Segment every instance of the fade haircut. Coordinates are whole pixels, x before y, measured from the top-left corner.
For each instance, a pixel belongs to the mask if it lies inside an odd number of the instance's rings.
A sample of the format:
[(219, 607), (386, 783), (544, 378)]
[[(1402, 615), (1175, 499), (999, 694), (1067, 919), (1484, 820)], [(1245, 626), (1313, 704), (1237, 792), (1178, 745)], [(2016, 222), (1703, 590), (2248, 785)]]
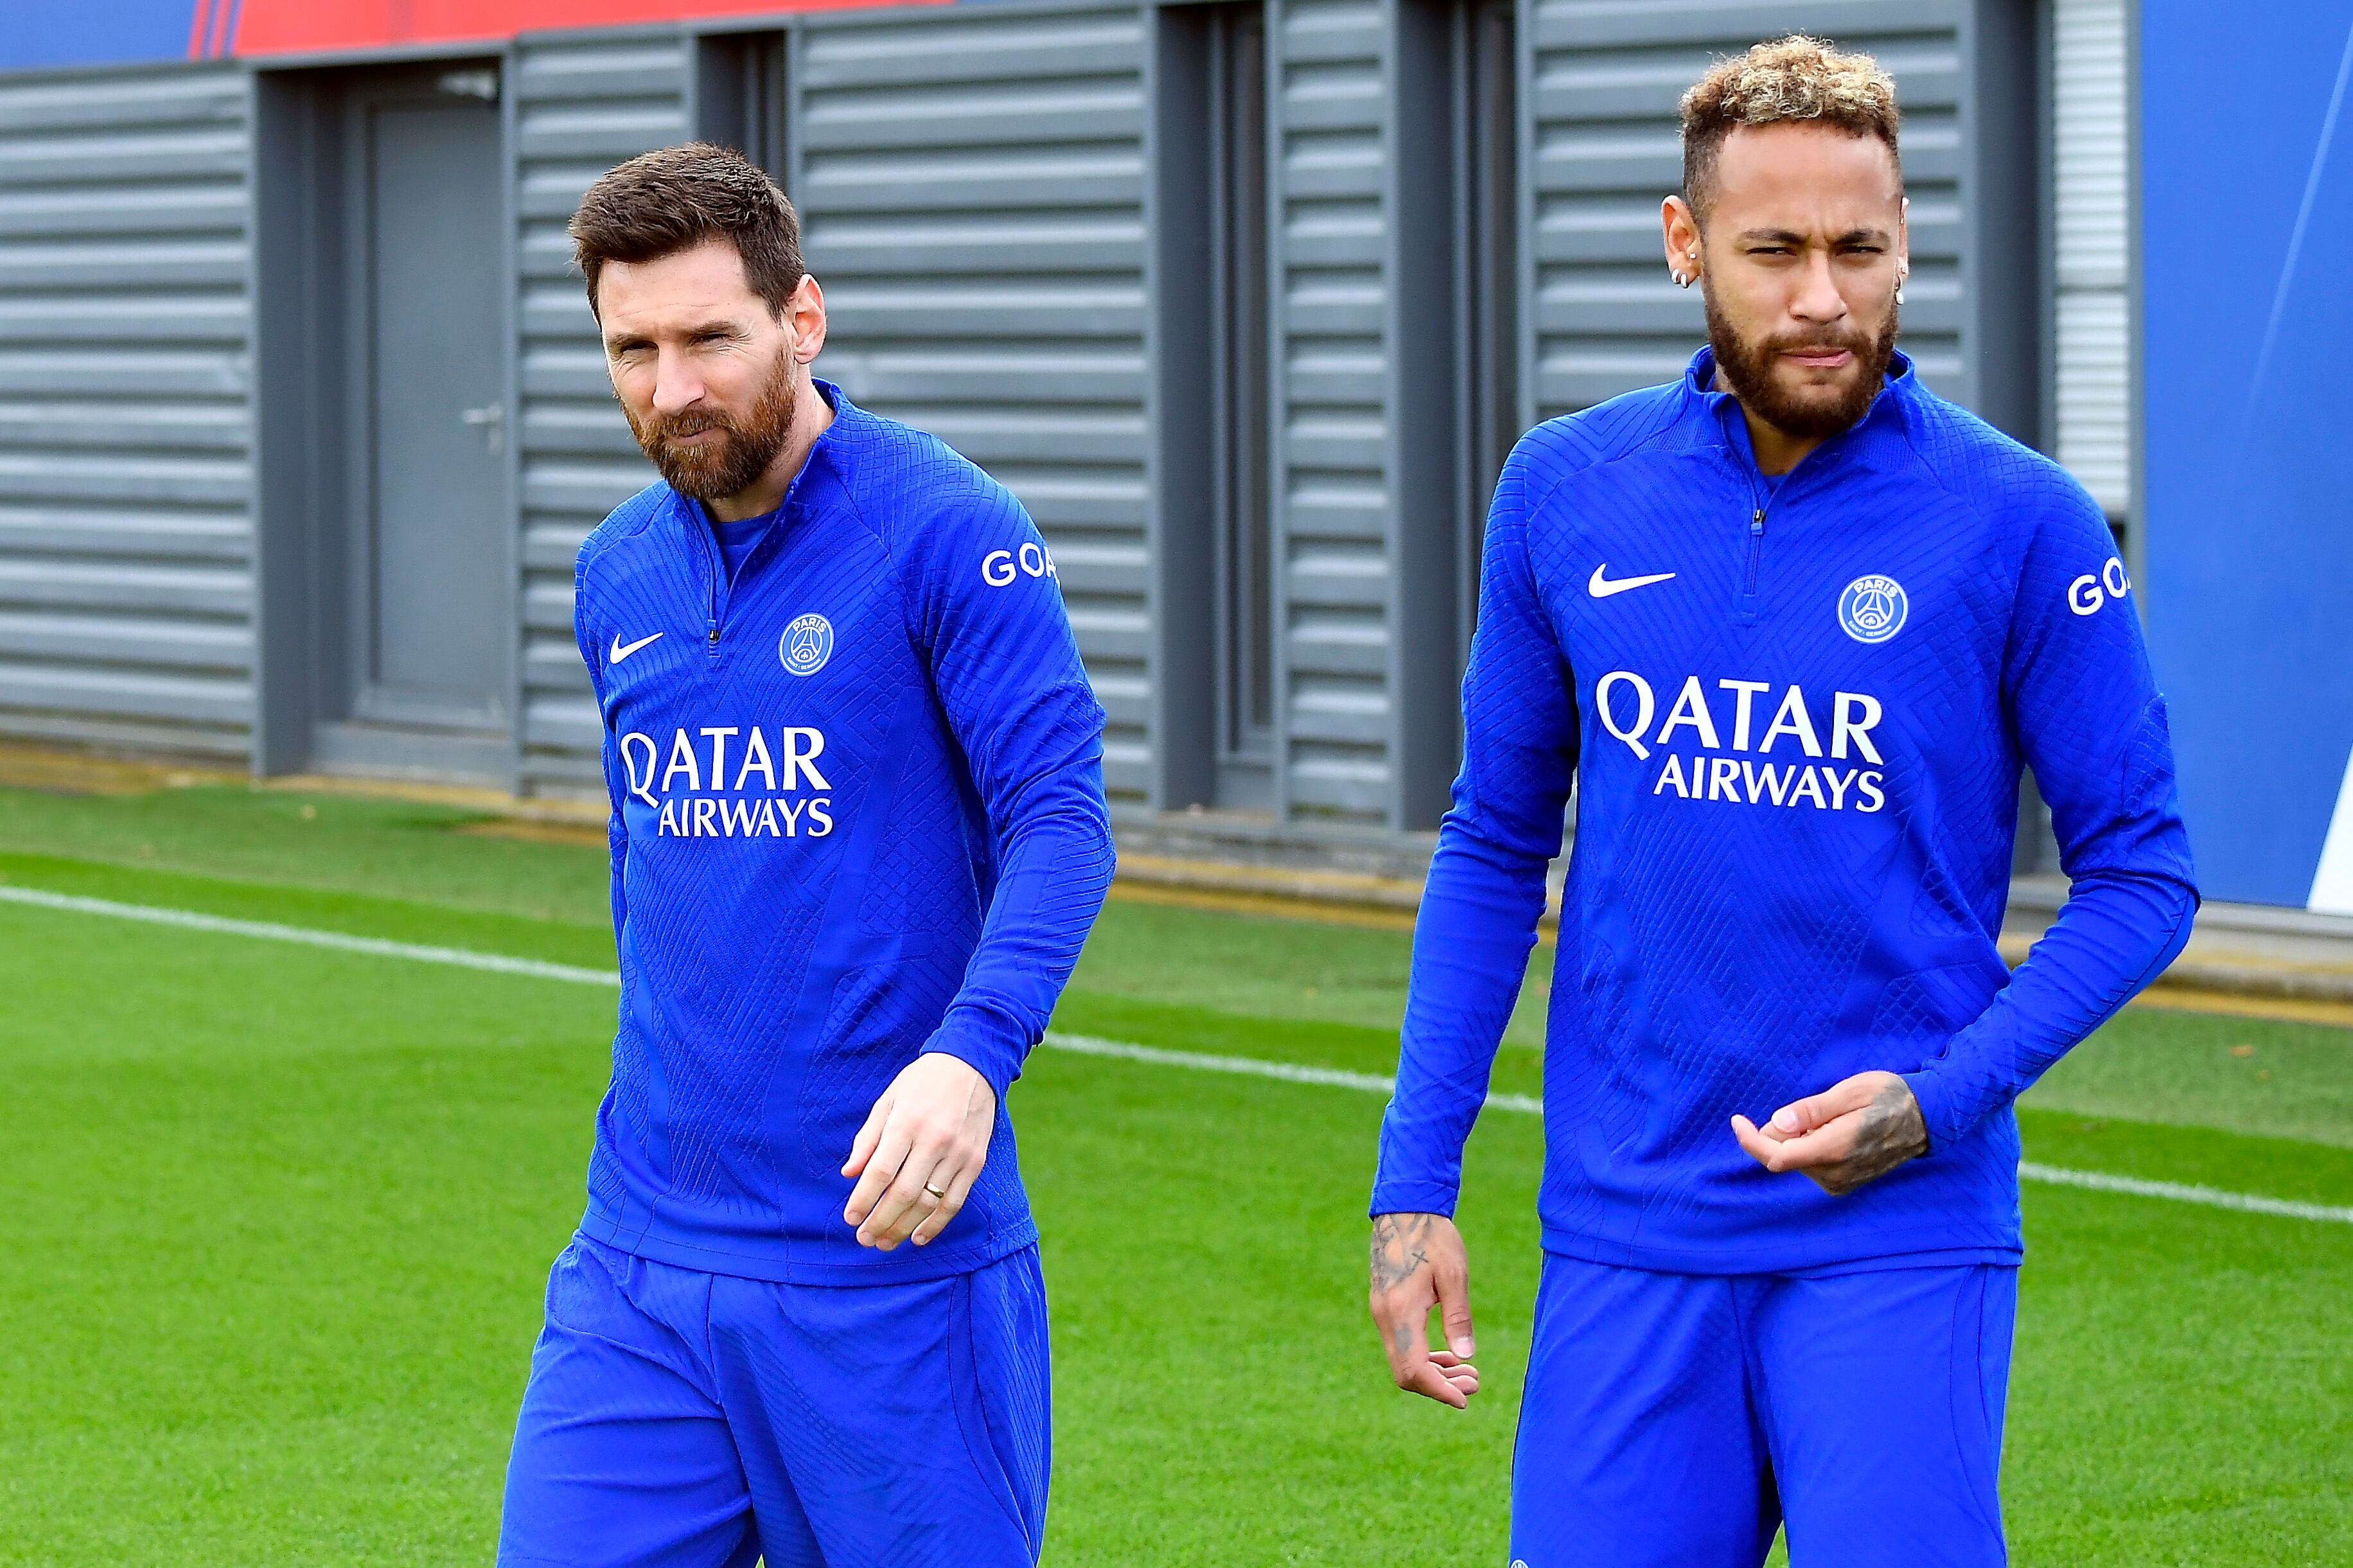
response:
[(738, 152), (702, 141), (646, 153), (616, 166), (591, 184), (569, 226), (575, 262), (584, 276), (592, 313), (598, 312), (597, 285), (607, 262), (646, 263), (687, 250), (717, 237), (733, 242), (742, 259), (748, 286), (778, 318), (805, 275), (797, 217), (784, 194), (767, 174)]
[(1874, 137), (1888, 149), (1901, 184), (1898, 110), (1894, 79), (1868, 54), (1839, 52), (1831, 43), (1801, 35), (1793, 35), (1754, 45), (1745, 55), (1719, 61), (1684, 93), (1680, 102), (1683, 198), (1703, 219), (1714, 196), (1718, 155), (1733, 130), (1787, 122), (1817, 121), (1857, 137)]

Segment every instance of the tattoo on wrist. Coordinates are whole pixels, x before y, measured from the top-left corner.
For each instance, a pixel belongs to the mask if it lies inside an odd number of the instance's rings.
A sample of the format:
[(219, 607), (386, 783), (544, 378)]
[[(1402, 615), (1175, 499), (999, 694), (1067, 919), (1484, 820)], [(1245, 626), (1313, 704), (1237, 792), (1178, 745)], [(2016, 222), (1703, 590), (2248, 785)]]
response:
[(1429, 1261), (1428, 1240), (1438, 1215), (1408, 1213), (1378, 1215), (1374, 1222), (1370, 1252), (1370, 1268), (1373, 1290), (1385, 1293), (1406, 1281)]

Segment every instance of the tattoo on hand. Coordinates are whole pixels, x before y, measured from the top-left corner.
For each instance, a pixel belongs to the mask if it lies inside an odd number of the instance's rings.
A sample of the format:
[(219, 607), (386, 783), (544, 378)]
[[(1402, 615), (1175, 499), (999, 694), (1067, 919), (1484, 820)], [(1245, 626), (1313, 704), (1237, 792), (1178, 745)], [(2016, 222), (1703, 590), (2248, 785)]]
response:
[(1378, 1215), (1373, 1223), (1370, 1265), (1372, 1287), (1377, 1293), (1384, 1293), (1403, 1283), (1429, 1261), (1427, 1242), (1435, 1216), (1425, 1214), (1397, 1214)]
[(1899, 1079), (1881, 1088), (1860, 1115), (1852, 1150), (1846, 1160), (1819, 1172), (1818, 1179), (1827, 1191), (1839, 1195), (1853, 1191), (1905, 1161), (1926, 1152), (1927, 1137), (1918, 1104), (1908, 1086)]

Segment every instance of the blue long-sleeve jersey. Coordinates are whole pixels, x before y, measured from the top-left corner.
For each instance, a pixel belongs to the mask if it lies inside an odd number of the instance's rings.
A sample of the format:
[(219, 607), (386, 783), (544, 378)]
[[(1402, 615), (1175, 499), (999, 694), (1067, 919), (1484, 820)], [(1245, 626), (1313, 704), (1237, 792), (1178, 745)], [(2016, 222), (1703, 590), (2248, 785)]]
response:
[[(1573, 780), (1577, 824), (1561, 911), (1545, 1068), (1547, 1160), (1539, 1205), (1546, 1249), (1598, 1262), (1706, 1274), (1805, 1269), (1889, 1259), (2009, 1261), (2021, 1254), (2014, 1096), (2168, 963), (2187, 936), (2197, 897), (2166, 725), (2123, 564), (2098, 509), (2063, 470), (1925, 389), (1901, 354), (1866, 416), (1772, 484), (1757, 470), (1743, 418), (1704, 350), (1681, 380), (1543, 425), (1522, 440), (1502, 475), (1486, 535), (1479, 621), (1464, 687), (1466, 748), (1419, 919), (1398, 1089), (1384, 1124), (1372, 1211), (1453, 1212), (1461, 1157), (1534, 939)], [(1925, 1113), (1931, 1151), (1843, 1199), (1756, 1165), (1727, 1128), (1868, 1068), (1905, 1074)], [(2021, 761), (2049, 803), (2073, 898), (2014, 976), (1996, 952), (2011, 865)]]
[[(820, 381), (835, 416), (792, 484), (782, 510), (730, 580), (702, 509), (658, 483), (617, 509), (583, 545), (576, 568), (575, 629), (602, 716), (621, 994), (611, 1083), (598, 1113), (585, 1233), (650, 1258), (713, 1272), (793, 1282), (891, 1281), (980, 1268), (1036, 1238), (1002, 1098), (1042, 1031), (1109, 884), (1113, 858), (1101, 776), (1103, 712), (1084, 675), (1046, 543), (1012, 495), (937, 439), (861, 410)], [(925, 1248), (862, 1249), (840, 1214), (853, 1184), (839, 1173), (859, 1126), (896, 1074), (925, 1050), (949, 1052), (976, 1067), (999, 1096), (987, 1166), (959, 1215)]]

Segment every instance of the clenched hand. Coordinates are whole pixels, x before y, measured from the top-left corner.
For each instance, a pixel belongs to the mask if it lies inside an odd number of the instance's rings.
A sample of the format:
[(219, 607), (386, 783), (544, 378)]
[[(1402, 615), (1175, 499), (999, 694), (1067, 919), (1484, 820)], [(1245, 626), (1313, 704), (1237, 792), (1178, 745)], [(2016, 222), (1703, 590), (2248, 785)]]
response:
[[(1375, 1217), (1371, 1245), (1369, 1304), (1398, 1386), (1461, 1409), (1479, 1387), (1479, 1373), (1468, 1359), (1476, 1352), (1467, 1288), (1467, 1252), (1452, 1220), (1431, 1213), (1397, 1213)], [(1434, 1351), (1428, 1349), (1428, 1320), (1434, 1310), (1440, 1311), (1449, 1348)]]
[(841, 1174), (859, 1179), (843, 1213), (847, 1222), (857, 1226), (857, 1241), (887, 1252), (910, 1237), (920, 1247), (936, 1237), (961, 1209), (986, 1161), (993, 1128), (997, 1097), (981, 1073), (961, 1059), (944, 1052), (926, 1052), (901, 1071), (876, 1102), (856, 1138)]
[(1824, 1091), (1785, 1105), (1761, 1128), (1737, 1113), (1730, 1122), (1742, 1148), (1770, 1172), (1801, 1171), (1833, 1196), (1849, 1194), (1904, 1162), (1927, 1152), (1928, 1141), (1919, 1107), (1908, 1084), (1893, 1071), (1874, 1070), (1851, 1076)]

